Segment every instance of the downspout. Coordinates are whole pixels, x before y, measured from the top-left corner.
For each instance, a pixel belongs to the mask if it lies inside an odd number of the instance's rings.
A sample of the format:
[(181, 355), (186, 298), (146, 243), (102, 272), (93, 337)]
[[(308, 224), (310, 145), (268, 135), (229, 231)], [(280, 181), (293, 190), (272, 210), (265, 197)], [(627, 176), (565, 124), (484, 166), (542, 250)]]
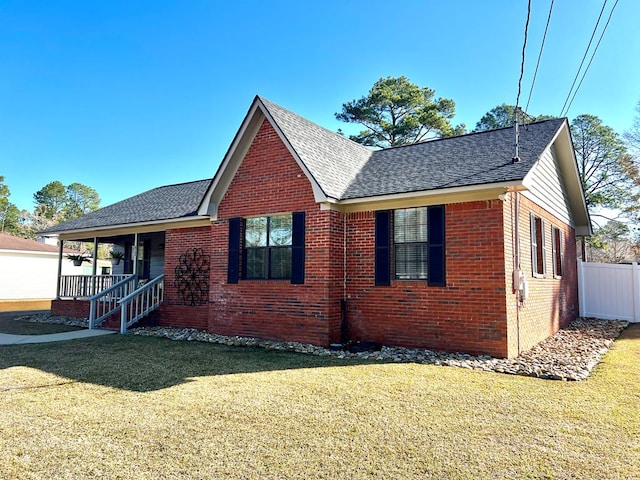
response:
[(341, 301), (341, 313), (340, 336), (340, 344), (345, 345), (348, 341), (348, 308), (347, 285), (347, 215), (346, 211), (343, 215), (343, 297)]
[[(520, 203), (520, 196), (519, 192), (515, 192), (515, 199), (514, 203), (515, 213), (515, 224), (514, 228), (515, 236), (515, 264), (516, 270), (520, 275), (521, 269), (520, 234), (519, 230), (520, 208), (519, 201)], [(515, 282), (516, 280), (514, 275), (514, 287), (516, 287), (516, 323), (517, 345), (517, 353), (520, 354), (520, 312), (522, 305), (519, 288), (519, 284)]]

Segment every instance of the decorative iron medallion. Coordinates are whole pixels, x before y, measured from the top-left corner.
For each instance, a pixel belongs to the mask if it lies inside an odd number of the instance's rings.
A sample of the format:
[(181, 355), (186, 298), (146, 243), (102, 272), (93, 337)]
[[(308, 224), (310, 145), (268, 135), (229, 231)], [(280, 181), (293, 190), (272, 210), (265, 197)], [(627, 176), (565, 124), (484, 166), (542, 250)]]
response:
[(174, 286), (177, 290), (179, 300), (185, 305), (194, 306), (202, 305), (208, 303), (209, 289), (209, 258), (200, 247), (188, 250), (179, 257), (179, 262), (174, 271), (175, 277)]

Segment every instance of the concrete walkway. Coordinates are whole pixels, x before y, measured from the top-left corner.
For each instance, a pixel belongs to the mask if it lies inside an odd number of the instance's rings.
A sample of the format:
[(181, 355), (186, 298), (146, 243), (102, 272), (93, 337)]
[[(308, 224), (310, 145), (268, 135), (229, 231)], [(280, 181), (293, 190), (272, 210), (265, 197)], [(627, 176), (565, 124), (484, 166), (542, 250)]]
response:
[(112, 330), (94, 329), (90, 330), (79, 330), (52, 334), (34, 335), (16, 335), (0, 333), (0, 345), (11, 345), (37, 343), (42, 343), (87, 338), (117, 333), (118, 332)]

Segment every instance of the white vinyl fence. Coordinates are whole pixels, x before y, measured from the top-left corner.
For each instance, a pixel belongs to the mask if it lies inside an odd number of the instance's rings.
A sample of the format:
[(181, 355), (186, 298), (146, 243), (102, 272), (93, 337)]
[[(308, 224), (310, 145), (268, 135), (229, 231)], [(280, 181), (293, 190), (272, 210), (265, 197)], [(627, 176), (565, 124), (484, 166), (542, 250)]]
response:
[(594, 317), (602, 319), (625, 320), (632, 322), (640, 322), (640, 268), (637, 263), (629, 264), (611, 264), (582, 262), (578, 261), (579, 297), (580, 315), (584, 317)]

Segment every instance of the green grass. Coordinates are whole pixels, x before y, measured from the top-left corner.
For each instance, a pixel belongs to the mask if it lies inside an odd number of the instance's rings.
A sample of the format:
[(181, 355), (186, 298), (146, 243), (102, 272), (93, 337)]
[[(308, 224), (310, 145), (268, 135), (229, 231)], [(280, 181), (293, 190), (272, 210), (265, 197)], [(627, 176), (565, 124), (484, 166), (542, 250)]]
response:
[(35, 335), (57, 333), (71, 331), (81, 329), (78, 327), (68, 326), (64, 325), (35, 322), (31, 322), (24, 320), (20, 320), (20, 317), (25, 316), (22, 314), (17, 314), (15, 315), (4, 315), (0, 316), (0, 333), (22, 335)]
[(408, 364), (357, 363), (257, 349), (171, 341), (157, 338), (118, 335), (60, 343), (0, 347), (0, 478), (120, 478), (124, 479), (187, 478), (392, 478), (476, 479), (481, 478), (634, 479), (640, 471), (640, 324), (626, 330), (587, 382), (560, 382), (443, 367)]

